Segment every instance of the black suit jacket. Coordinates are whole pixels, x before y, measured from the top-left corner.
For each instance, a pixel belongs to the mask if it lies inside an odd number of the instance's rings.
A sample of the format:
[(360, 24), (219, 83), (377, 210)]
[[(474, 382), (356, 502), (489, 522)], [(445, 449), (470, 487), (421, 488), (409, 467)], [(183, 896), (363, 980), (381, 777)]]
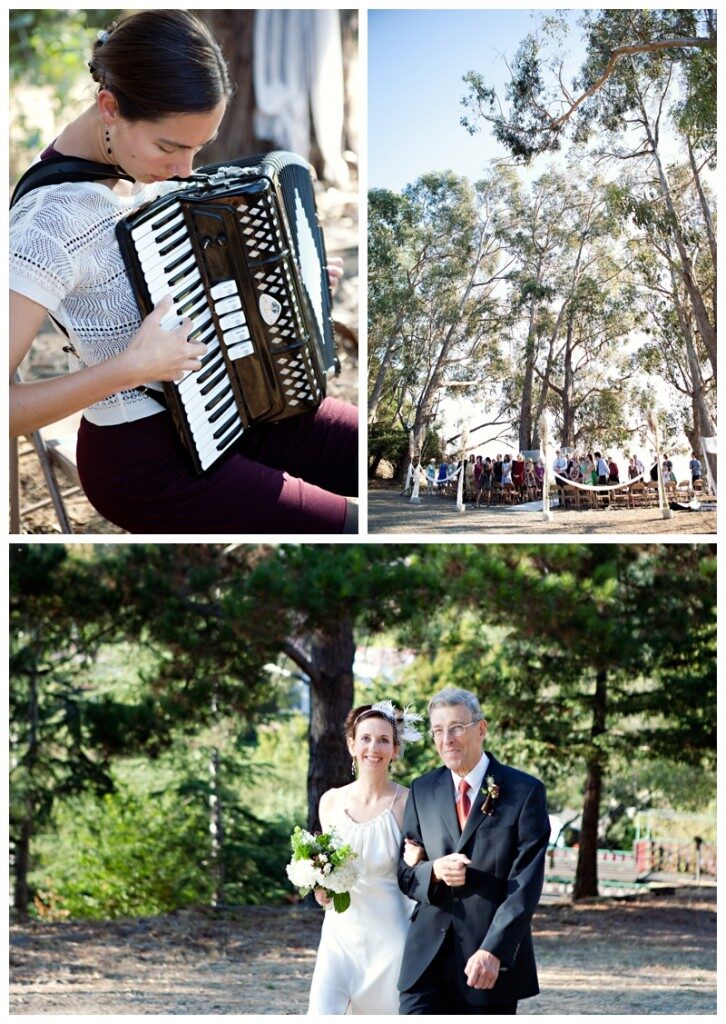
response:
[[(424, 846), (426, 859), (411, 869), (401, 858), (398, 875), (400, 889), (416, 903), (407, 938), (399, 981), (401, 991), (413, 985), (436, 955), (448, 930), (452, 928), (461, 990), (468, 1002), (481, 1005), (534, 996), (539, 992), (530, 923), (542, 892), (546, 851), (550, 833), (544, 785), (531, 775), (501, 764), (490, 753), (486, 778), (492, 777), (500, 789), (491, 816), (483, 813), (485, 793), (476, 794), (463, 833), (458, 829), (452, 773), (445, 766), (426, 774), (412, 783), (405, 812), (404, 834)], [(469, 989), (462, 968), (477, 949), (489, 951), (501, 960), (500, 974), (493, 990)], [(435, 859), (456, 852), (464, 853), (470, 860), (463, 887), (453, 888), (432, 880), (432, 864)]]

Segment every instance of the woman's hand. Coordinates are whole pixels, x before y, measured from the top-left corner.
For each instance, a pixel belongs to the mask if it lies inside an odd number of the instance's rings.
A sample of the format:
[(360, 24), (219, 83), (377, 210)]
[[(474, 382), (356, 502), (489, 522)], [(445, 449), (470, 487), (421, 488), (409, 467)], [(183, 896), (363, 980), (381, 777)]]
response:
[(160, 324), (172, 309), (172, 297), (168, 296), (161, 300), (143, 322), (124, 352), (119, 357), (133, 381), (130, 386), (134, 387), (152, 381), (180, 381), (186, 372), (200, 370), (201, 360), (207, 350), (206, 345), (186, 340), (193, 326), (188, 318), (173, 330), (164, 329)]
[(425, 853), (424, 848), (419, 844), (406, 837), (403, 857), (404, 861), (409, 867), (413, 867), (425, 859)]
[(329, 257), (326, 269), (331, 290), (334, 294), (343, 276), (344, 272), (343, 259), (339, 257)]
[(317, 903), (326, 908), (332, 901), (332, 899), (323, 888), (318, 887), (314, 889), (314, 896)]

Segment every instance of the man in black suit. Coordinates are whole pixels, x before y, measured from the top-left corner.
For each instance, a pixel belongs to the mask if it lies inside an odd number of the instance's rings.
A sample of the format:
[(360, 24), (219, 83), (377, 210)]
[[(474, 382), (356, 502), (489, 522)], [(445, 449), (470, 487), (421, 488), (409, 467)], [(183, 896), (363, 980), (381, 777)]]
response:
[(413, 781), (404, 817), (406, 853), (399, 866), (399, 886), (415, 903), (399, 978), (400, 1014), (514, 1014), (519, 1000), (539, 992), (531, 932), (531, 920), (542, 891), (545, 857), (550, 831), (544, 785), (534, 777), (500, 763), (482, 748), (488, 727), (475, 694), (453, 687), (439, 692), (429, 703), (430, 732), (444, 766)]

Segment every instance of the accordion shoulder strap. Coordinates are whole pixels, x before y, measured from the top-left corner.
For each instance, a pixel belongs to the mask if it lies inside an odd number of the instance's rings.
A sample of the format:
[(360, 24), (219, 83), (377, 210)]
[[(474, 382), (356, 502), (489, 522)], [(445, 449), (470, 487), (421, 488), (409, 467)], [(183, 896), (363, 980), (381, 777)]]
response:
[(95, 181), (106, 180), (113, 177), (133, 181), (132, 177), (109, 165), (94, 162), (75, 157), (59, 154), (32, 164), (17, 183), (10, 202), (11, 207), (26, 195), (40, 187), (68, 182)]
[[(34, 163), (22, 176), (17, 183), (10, 202), (11, 208), (26, 195), (40, 187), (69, 182), (94, 181), (107, 180), (111, 176), (133, 181), (132, 177), (108, 165), (60, 154)], [(169, 407), (164, 393), (145, 385), (133, 388), (158, 403), (165, 408)], [(79, 357), (70, 340), (67, 330), (51, 313), (47, 313), (56, 326), (69, 339), (63, 350)]]

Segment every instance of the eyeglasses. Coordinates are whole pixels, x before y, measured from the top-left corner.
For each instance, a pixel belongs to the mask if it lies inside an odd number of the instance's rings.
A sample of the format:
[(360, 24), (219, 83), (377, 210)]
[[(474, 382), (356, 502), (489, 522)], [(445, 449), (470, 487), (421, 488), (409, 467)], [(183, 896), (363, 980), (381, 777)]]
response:
[(438, 727), (428, 730), (430, 737), (436, 742), (445, 738), (447, 734), (453, 738), (458, 738), (463, 734), (464, 730), (477, 723), (480, 719), (464, 724), (457, 724), (444, 728)]

